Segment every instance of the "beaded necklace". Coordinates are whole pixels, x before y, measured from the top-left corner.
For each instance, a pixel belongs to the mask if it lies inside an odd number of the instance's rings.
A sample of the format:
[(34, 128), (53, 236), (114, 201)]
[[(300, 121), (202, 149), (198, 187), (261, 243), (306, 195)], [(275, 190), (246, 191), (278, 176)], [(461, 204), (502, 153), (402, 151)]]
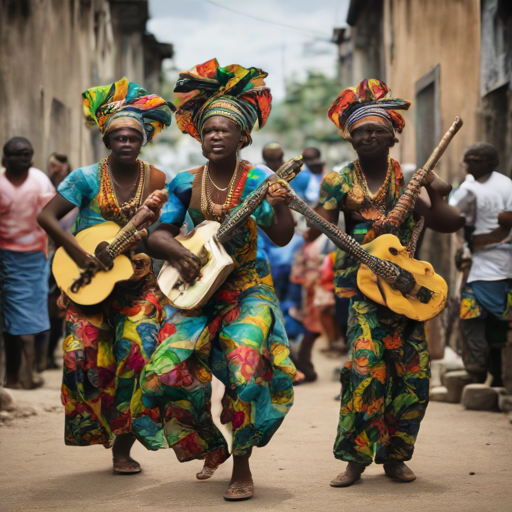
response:
[[(239, 181), (239, 170), (244, 166), (240, 166), (240, 162), (237, 158), (236, 166), (230, 181), (226, 189), (220, 189), (213, 183), (209, 174), (209, 170), (208, 163), (204, 165), (202, 174), (201, 189), (201, 211), (206, 218), (210, 217), (220, 221), (224, 212), (235, 206), (233, 201), (235, 188), (236, 183)], [(219, 205), (213, 202), (211, 198), (211, 184), (220, 191), (227, 190), (229, 191), (223, 204)]]
[(129, 221), (137, 209), (141, 206), (146, 180), (145, 166), (143, 161), (138, 160), (139, 168), (139, 173), (137, 179), (137, 187), (134, 197), (128, 201), (120, 205), (115, 190), (109, 166), (109, 157), (105, 157), (99, 164), (100, 170), (100, 191), (98, 195), (98, 203), (104, 218), (125, 224)]
[(386, 197), (388, 193), (391, 175), (393, 168), (392, 160), (388, 155), (388, 167), (386, 176), (384, 182), (376, 193), (372, 194), (368, 187), (366, 179), (361, 169), (359, 161), (357, 159), (354, 163), (355, 172), (357, 180), (362, 188), (365, 196), (369, 202), (379, 209), (385, 211), (386, 207)]

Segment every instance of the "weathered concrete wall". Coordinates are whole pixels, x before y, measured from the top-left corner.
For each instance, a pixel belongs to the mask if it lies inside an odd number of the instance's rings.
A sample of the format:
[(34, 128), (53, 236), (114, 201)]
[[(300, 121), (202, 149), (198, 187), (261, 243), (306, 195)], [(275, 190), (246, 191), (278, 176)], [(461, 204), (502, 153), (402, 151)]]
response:
[(438, 168), (443, 178), (452, 181), (460, 175), (460, 163), (465, 147), (479, 139), (480, 80), (480, 0), (472, 0), (385, 0), (384, 18), (387, 71), (387, 82), (395, 96), (410, 99), (413, 104), (406, 116), (408, 123), (396, 149), (397, 156), (401, 162), (415, 162), (421, 166), (425, 162), (416, 162), (415, 113), (416, 82), (438, 64), (440, 69), (440, 131), (442, 135), (448, 128), (457, 114), (464, 120), (464, 126), (449, 147)]
[[(463, 119), (464, 125), (447, 150), (436, 170), (446, 181), (455, 184), (460, 183), (464, 175), (461, 163), (464, 149), (481, 137), (480, 84), (480, 0), (384, 0), (384, 42), (386, 53), (387, 84), (391, 87), (394, 96), (410, 99), (412, 105), (406, 116), (407, 124), (403, 134), (399, 136), (400, 142), (391, 153), (403, 163), (414, 163), (419, 166), (426, 162), (417, 162), (416, 133), (418, 112), (416, 102), (417, 82), (437, 66), (438, 70), (438, 81), (437, 98), (438, 112), (436, 116), (438, 137), (445, 133), (457, 114)], [(431, 262), (439, 273), (445, 277), (453, 289), (456, 274), (453, 267), (452, 253), (454, 249), (450, 236), (427, 231), (420, 256)]]
[(73, 167), (90, 164), (101, 155), (102, 150), (97, 131), (91, 131), (84, 125), (81, 92), (92, 86), (106, 84), (124, 76), (143, 85), (148, 81), (152, 87), (151, 92), (159, 93), (161, 60), (172, 56), (172, 45), (162, 45), (144, 31), (148, 15), (148, 0), (0, 0), (0, 146), (10, 137), (20, 135), (30, 139), (35, 149), (34, 165), (46, 171), (47, 157), (56, 150), (67, 154)]
[(109, 3), (103, 0), (86, 1), (74, 0), (1, 0), (0, 5), (0, 138), (1, 144), (14, 135), (24, 135), (31, 140), (35, 150), (34, 164), (45, 170), (47, 156), (55, 150), (67, 153), (74, 167), (93, 161), (91, 133), (85, 127), (81, 109), (81, 92), (92, 85), (112, 80), (111, 54), (112, 36), (109, 26)]

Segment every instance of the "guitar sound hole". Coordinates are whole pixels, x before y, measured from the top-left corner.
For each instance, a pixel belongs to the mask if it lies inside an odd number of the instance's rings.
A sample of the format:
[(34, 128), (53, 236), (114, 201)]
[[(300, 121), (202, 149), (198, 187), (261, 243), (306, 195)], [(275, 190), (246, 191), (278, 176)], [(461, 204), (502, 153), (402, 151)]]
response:
[(398, 254), (398, 250), (392, 247), (388, 249), (390, 250), (389, 251), (392, 255), (397, 256)]

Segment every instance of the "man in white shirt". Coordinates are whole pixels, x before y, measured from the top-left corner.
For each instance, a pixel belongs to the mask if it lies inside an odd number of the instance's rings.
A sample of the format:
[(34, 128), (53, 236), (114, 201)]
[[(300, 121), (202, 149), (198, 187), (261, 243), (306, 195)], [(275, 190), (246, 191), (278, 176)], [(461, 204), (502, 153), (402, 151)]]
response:
[(463, 344), (463, 358), (466, 369), (476, 382), (484, 382), (489, 369), (493, 375), (493, 386), (501, 386), (501, 349), (491, 349), (489, 334), (492, 330), (506, 332), (506, 321), (512, 320), (512, 243), (508, 237), (510, 230), (500, 213), (512, 211), (512, 180), (494, 170), (499, 163), (498, 153), (492, 144), (480, 142), (469, 147), (464, 154), (464, 162), (467, 166), (468, 177), (450, 199), (450, 204), (459, 208), (466, 216), (465, 239), (472, 253), (471, 264), (466, 282), (461, 293), (460, 325)]

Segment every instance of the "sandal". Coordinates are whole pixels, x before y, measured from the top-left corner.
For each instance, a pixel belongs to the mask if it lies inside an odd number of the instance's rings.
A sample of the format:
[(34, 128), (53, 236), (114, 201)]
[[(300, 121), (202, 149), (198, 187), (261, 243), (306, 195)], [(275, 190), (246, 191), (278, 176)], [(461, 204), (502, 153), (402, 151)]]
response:
[(195, 474), (198, 480), (206, 480), (212, 477), (215, 472), (218, 468), (230, 455), (226, 448), (221, 448), (223, 449), (213, 451), (208, 453), (205, 460), (204, 465), (201, 471)]
[(406, 483), (414, 481), (417, 478), (413, 471), (403, 462), (393, 462), (389, 463), (384, 463), (384, 470), (386, 475), (391, 478)]
[(113, 461), (113, 470), (114, 474), (136, 474), (141, 473), (142, 469), (139, 463), (130, 457), (126, 458), (122, 458), (116, 461)]
[(206, 480), (212, 477), (218, 467), (218, 466), (214, 467), (210, 467), (206, 465), (206, 462), (205, 464), (200, 472), (196, 473), (196, 478), (199, 480)]
[(349, 462), (345, 472), (341, 473), (334, 479), (330, 483), (330, 487), (348, 487), (352, 485), (357, 481), (361, 479), (361, 475), (364, 471), (366, 466), (363, 464), (353, 462)]
[(238, 501), (250, 499), (254, 493), (254, 484), (251, 480), (251, 482), (235, 482), (231, 483), (228, 489), (223, 496), (224, 500), (229, 501)]

